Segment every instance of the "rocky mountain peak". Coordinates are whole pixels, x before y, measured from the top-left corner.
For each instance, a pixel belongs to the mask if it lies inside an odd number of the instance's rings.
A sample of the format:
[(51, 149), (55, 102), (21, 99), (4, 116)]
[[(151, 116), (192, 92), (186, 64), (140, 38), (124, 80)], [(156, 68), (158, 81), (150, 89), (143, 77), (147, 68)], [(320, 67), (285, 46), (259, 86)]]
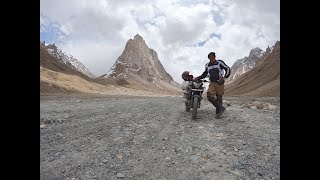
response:
[(256, 57), (260, 58), (263, 54), (263, 50), (258, 47), (257, 47), (253, 49), (252, 49), (249, 54), (249, 57), (253, 57), (252, 58)]
[(48, 49), (52, 49), (57, 51), (58, 49), (56, 45), (55, 44), (54, 42), (53, 44), (49, 44), (45, 47)]
[(270, 54), (271, 50), (272, 49), (268, 46), (266, 49), (266, 54)]
[(232, 82), (236, 79), (241, 75), (245, 73), (254, 67), (258, 60), (263, 56), (265, 52), (261, 49), (258, 47), (257, 47), (250, 50), (249, 55), (241, 59), (238, 59), (231, 67), (231, 73), (229, 77), (226, 81), (226, 84), (228, 84)]
[(149, 49), (149, 48), (146, 43), (142, 36), (141, 36), (138, 34), (136, 34), (133, 39), (129, 39), (127, 42), (125, 49), (135, 50), (136, 51), (140, 51), (145, 49)]
[(78, 71), (91, 78), (94, 78), (95, 76), (95, 75), (91, 73), (87, 67), (85, 67), (85, 65), (71, 55), (69, 55), (64, 52), (53, 43), (54, 44), (48, 44), (46, 47), (44, 44), (44, 46), (49, 53), (59, 61), (64, 64)]
[(109, 71), (104, 77), (107, 78), (121, 78), (129, 80), (133, 77), (140, 79), (149, 83), (156, 83), (156, 81), (162, 81), (171, 84), (177, 85), (178, 83), (174, 82), (172, 77), (168, 74), (161, 63), (159, 59), (156, 51), (148, 47), (143, 38), (138, 34), (136, 34), (133, 39), (128, 40), (124, 50)]
[(239, 94), (266, 96), (279, 96), (280, 92), (280, 41), (278, 41), (271, 47), (267, 47), (265, 52), (261, 58), (256, 62), (254, 67), (245, 73), (244, 73), (239, 76), (232, 82), (227, 84), (226, 89), (226, 94), (241, 95)]
[(143, 41), (144, 43), (144, 41), (143, 37), (138, 34), (137, 33), (134, 37), (134, 40), (139, 41)]
[(276, 41), (275, 46), (274, 44), (274, 48), (280, 48), (280, 41)]

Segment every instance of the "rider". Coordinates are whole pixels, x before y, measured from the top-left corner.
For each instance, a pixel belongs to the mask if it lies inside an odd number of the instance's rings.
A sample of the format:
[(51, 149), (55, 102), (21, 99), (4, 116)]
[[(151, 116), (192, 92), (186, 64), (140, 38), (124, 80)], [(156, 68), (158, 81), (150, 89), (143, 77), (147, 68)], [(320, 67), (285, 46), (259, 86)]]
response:
[(183, 80), (187, 81), (191, 81), (193, 79), (193, 75), (189, 74), (191, 72), (187, 71), (184, 71), (181, 76)]
[(186, 97), (188, 98), (190, 96), (188, 96), (190, 92), (189, 91), (189, 87), (190, 83), (189, 85), (188, 81), (192, 81), (193, 79), (193, 75), (191, 75), (189, 71), (184, 71), (181, 76), (184, 81), (183, 84), (182, 88), (184, 91), (185, 98)]
[(199, 76), (193, 79), (196, 79), (194, 80), (206, 78), (208, 74), (210, 82), (209, 87), (207, 93), (207, 97), (210, 102), (215, 106), (216, 110), (216, 118), (219, 118), (225, 110), (225, 107), (222, 106), (222, 97), (224, 93), (224, 86), (225, 78), (229, 77), (231, 71), (230, 67), (225, 64), (222, 60), (216, 60), (216, 57), (214, 52), (210, 52), (208, 55), (208, 59), (211, 61), (205, 65), (205, 70), (202, 75)]

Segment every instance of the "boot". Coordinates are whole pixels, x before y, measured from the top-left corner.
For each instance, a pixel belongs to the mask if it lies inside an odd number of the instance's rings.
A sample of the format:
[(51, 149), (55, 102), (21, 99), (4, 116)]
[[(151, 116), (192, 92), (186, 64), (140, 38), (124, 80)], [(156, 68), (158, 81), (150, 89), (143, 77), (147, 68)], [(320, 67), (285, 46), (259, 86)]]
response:
[(216, 109), (216, 111), (216, 115), (218, 111), (217, 110), (218, 110), (217, 107), (217, 99), (213, 96), (208, 96), (208, 101), (212, 103)]
[(220, 112), (221, 108), (220, 104), (218, 100), (219, 99), (215, 99), (214, 101), (214, 105), (216, 108), (216, 115)]
[(225, 110), (226, 109), (222, 106), (220, 111), (216, 114), (216, 117), (217, 119), (220, 118), (220, 117), (223, 113)]
[(222, 96), (221, 95), (217, 95), (217, 108), (218, 112), (217, 110), (216, 118), (218, 118), (222, 115), (225, 110), (225, 109), (222, 105)]

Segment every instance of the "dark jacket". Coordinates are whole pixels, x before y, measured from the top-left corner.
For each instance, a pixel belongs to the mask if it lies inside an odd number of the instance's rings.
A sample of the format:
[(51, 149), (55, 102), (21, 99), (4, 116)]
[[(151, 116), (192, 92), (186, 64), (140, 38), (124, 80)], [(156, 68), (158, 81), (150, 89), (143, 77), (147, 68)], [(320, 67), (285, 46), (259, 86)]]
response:
[[(214, 63), (210, 62), (205, 65), (205, 70), (198, 78), (198, 79), (202, 79), (208, 76), (209, 74), (209, 80), (212, 82), (218, 82), (221, 76), (222, 77), (228, 78), (230, 74), (231, 70), (229, 66), (228, 66), (221, 60), (216, 60)], [(225, 70), (225, 75), (224, 73)]]

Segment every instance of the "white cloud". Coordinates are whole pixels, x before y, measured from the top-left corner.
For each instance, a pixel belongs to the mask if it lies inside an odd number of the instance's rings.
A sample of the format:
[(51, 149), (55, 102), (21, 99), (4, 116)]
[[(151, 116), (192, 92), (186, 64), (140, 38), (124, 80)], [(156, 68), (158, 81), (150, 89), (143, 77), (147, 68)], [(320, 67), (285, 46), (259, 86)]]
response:
[[(102, 74), (106, 73), (113, 64), (123, 50), (123, 46), (126, 44), (121, 44), (117, 45), (106, 42), (99, 42), (99, 43), (87, 41), (79, 42), (75, 43), (71, 41), (65, 44), (61, 44), (60, 47), (62, 50), (72, 55), (78, 59), (78, 57), (82, 57), (79, 59), (90, 70), (96, 70), (92, 72), (94, 72), (98, 75), (102, 75)], [(107, 52), (116, 52), (114, 53), (105, 53)]]
[(214, 22), (212, 20), (212, 16), (210, 12), (210, 6), (202, 4), (198, 4), (190, 7), (188, 6), (180, 6), (176, 4), (169, 4), (163, 12), (165, 16), (165, 21), (161, 23), (160, 30), (160, 34), (163, 39), (165, 44), (178, 44), (184, 46), (184, 45), (194, 43), (194, 42), (207, 36), (213, 32), (208, 32), (208, 28), (209, 29), (213, 30), (215, 26)]
[(40, 17), (40, 32), (47, 32), (48, 31), (46, 27), (48, 26), (48, 22), (45, 17), (41, 16)]
[[(177, 82), (181, 82), (181, 73), (185, 70), (190, 70), (196, 77), (203, 72), (205, 63), (208, 62), (207, 55), (210, 51), (215, 51), (218, 59), (222, 59), (230, 66), (238, 59), (248, 55), (251, 49), (257, 47), (264, 49), (269, 45), (273, 45), (280, 37), (280, 5), (279, 0), (262, 1), (248, 0), (233, 1), (229, 0), (175, 0), (169, 1), (157, 0), (153, 1), (141, 0), (134, 1), (128, 0), (92, 0), (88, 1), (82, 0), (54, 1), (42, 0), (40, 8), (40, 32), (46, 31), (54, 24), (58, 24), (58, 31), (56, 37), (61, 40), (57, 45), (80, 60), (94, 73), (99, 76), (107, 72), (122, 52), (128, 39), (133, 38), (136, 33), (141, 35), (149, 47), (157, 51), (160, 60), (167, 71)], [(220, 36), (211, 38), (201, 47), (190, 46), (207, 40), (212, 33)]]

